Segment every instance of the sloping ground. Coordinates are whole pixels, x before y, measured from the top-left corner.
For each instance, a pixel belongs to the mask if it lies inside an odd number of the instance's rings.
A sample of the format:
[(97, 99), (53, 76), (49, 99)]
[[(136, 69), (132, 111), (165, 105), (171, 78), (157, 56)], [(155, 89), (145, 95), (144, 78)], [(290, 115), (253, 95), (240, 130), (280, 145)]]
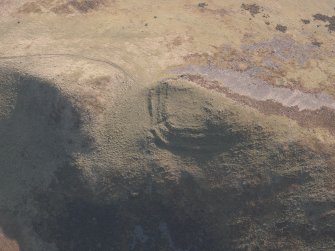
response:
[[(34, 68), (39, 64), (43, 67), (51, 63), (62, 65), (73, 61), (70, 57), (59, 56), (42, 58), (13, 59), (3, 63), (0, 73), (0, 100), (1, 108), (0, 131), (2, 142), (0, 149), (1, 182), (0, 205), (0, 222), (5, 235), (17, 241), (21, 250), (84, 250), (88, 247), (95, 247), (100, 239), (85, 237), (85, 222), (80, 226), (80, 221), (87, 219), (85, 214), (99, 217), (100, 211), (89, 211), (85, 213), (85, 206), (93, 208), (98, 195), (92, 192), (95, 180), (92, 174), (88, 179), (84, 179), (91, 167), (89, 163), (77, 164), (81, 156), (89, 156), (95, 146), (94, 141), (99, 141), (99, 137), (94, 135), (95, 131), (86, 128), (93, 121), (98, 124), (96, 128), (100, 126), (98, 113), (104, 112), (97, 99), (99, 95), (91, 96), (85, 91), (92, 83), (91, 76), (82, 74), (73, 83), (73, 76), (64, 74), (61, 83), (52, 81), (52, 77), (46, 73), (42, 76), (33, 76), (31, 72), (23, 72), (16, 69), (12, 63), (17, 66), (17, 61), (28, 61), (28, 68), (35, 61)], [(126, 88), (127, 82), (123, 72), (107, 64), (91, 61), (77, 60), (72, 69), (80, 69), (84, 66), (95, 68), (94, 83), (95, 88), (100, 82), (101, 88), (109, 89), (114, 87), (110, 85), (111, 78), (121, 88)], [(73, 216), (69, 216), (71, 212), (71, 204), (79, 202)], [(96, 231), (98, 237), (101, 233), (96, 229), (89, 229), (87, 234), (92, 234)], [(51, 75), (63, 74), (50, 69)], [(70, 96), (70, 88), (75, 88), (76, 93)], [(1, 247), (9, 245), (7, 240), (4, 242)], [(83, 239), (87, 239), (87, 243), (80, 244)], [(84, 90), (79, 87), (85, 82)], [(62, 88), (69, 90), (66, 95)], [(83, 211), (84, 219), (78, 211)], [(71, 237), (77, 240), (76, 244), (73, 239), (67, 240)], [(80, 232), (75, 238), (76, 230)], [(97, 155), (95, 151), (91, 159)], [(110, 217), (108, 211), (106, 220)], [(108, 148), (108, 155), (112, 153)], [(21, 65), (21, 69), (26, 67)]]
[[(1, 212), (7, 212), (6, 217), (2, 220), (4, 231), (8, 231), (12, 236), (11, 229), (18, 224), (13, 236), (18, 239), (22, 249), (27, 245), (28, 250), (44, 249), (31, 244), (32, 235), (27, 237), (25, 228), (29, 228), (30, 221), (35, 217), (39, 217), (38, 212), (34, 212), (32, 198), (34, 193), (45, 191), (54, 177), (54, 173), (57, 169), (71, 164), (71, 152), (88, 152), (89, 138), (80, 132), (80, 114), (67, 98), (62, 95), (55, 85), (45, 80), (5, 69), (1, 69), (1, 100), (6, 99), (11, 101), (2, 104), (2, 108), (9, 108), (5, 115), (1, 117), (0, 132), (2, 143), (0, 148), (1, 184)], [(12, 217), (14, 221), (8, 220)]]
[[(177, 214), (187, 214), (184, 217), (198, 223), (196, 228), (192, 229), (194, 250), (243, 250), (247, 247), (252, 250), (317, 249), (323, 246), (329, 248), (333, 247), (334, 229), (330, 219), (320, 220), (325, 215), (332, 214), (329, 210), (333, 199), (320, 200), (316, 198), (329, 195), (317, 195), (327, 167), (327, 157), (312, 150), (291, 139), (289, 135), (284, 138), (284, 142), (276, 140), (276, 134), (268, 130), (264, 118), (252, 119), (252, 113), (245, 117), (247, 111), (239, 110), (238, 104), (232, 104), (220, 96), (220, 105), (212, 101), (215, 97), (203, 99), (201, 94), (193, 89), (191, 84), (174, 80), (161, 83), (150, 95), (150, 100), (155, 101), (149, 107), (153, 117), (154, 128), (153, 132), (154, 138), (160, 150), (156, 161), (166, 173), (175, 164), (181, 173), (181, 183), (188, 182), (184, 191), (176, 190), (174, 196), (168, 197), (176, 207)], [(166, 150), (181, 159), (174, 164), (170, 163), (171, 157)], [(173, 229), (177, 236), (183, 236), (183, 232)], [(187, 250), (187, 244), (181, 241), (179, 245)], [(196, 169), (201, 175), (189, 176)], [(193, 180), (186, 182), (183, 178)]]
[[(247, 248), (265, 250), (276, 249), (310, 249), (330, 248), (334, 246), (333, 199), (323, 188), (327, 182), (328, 158), (325, 154), (314, 150), (300, 141), (299, 127), (288, 129), (290, 124), (281, 124), (281, 132), (276, 127), (276, 121), (254, 110), (240, 105), (221, 94), (214, 93), (183, 79), (170, 79), (164, 80), (147, 89), (128, 92), (127, 96), (135, 102), (129, 104), (126, 99), (121, 99), (118, 108), (106, 106), (100, 122), (94, 117), (96, 102), (82, 103), (84, 93), (77, 91), (77, 98), (65, 95), (61, 89), (66, 86), (71, 89), (71, 82), (57, 83), (3, 67), (1, 71), (1, 105), (3, 113), (0, 126), (1, 137), (4, 143), (1, 148), (1, 210), (4, 217), (1, 221), (5, 234), (17, 240), (22, 250), (240, 250)], [(120, 111), (125, 120), (111, 122), (106, 114), (116, 119)], [(118, 157), (112, 153), (122, 151), (125, 146), (130, 153)], [(109, 84), (121, 87), (126, 83), (116, 79)], [(140, 120), (133, 118), (139, 106), (142, 112)], [(110, 137), (112, 141), (110, 145), (102, 139)], [(102, 67), (95, 65), (96, 72)], [(123, 129), (117, 132), (118, 125)], [(127, 144), (136, 146), (131, 149)], [(93, 118), (94, 123), (86, 118)]]

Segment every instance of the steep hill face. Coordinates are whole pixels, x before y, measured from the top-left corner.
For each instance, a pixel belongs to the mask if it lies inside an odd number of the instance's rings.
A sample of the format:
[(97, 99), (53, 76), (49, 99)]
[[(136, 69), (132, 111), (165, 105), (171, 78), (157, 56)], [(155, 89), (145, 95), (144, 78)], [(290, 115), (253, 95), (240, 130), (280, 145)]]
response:
[[(274, 120), (223, 95), (200, 87), (196, 83), (181, 78), (165, 79), (148, 88), (128, 92), (128, 98), (121, 99), (118, 107), (106, 107), (100, 122), (92, 117), (96, 111), (96, 103), (82, 104), (83, 93), (77, 93), (78, 98), (63, 93), (62, 87), (72, 82), (58, 83), (3, 67), (1, 71), (1, 116), (0, 130), (2, 142), (1, 149), (1, 223), (5, 234), (17, 240), (22, 250), (125, 250), (243, 250), (247, 247), (256, 250), (332, 247), (334, 234), (332, 219), (333, 199), (324, 189), (328, 167), (328, 156), (303, 143), (302, 134), (296, 133), (299, 127), (284, 123), (278, 131)], [(122, 86), (125, 82), (115, 79), (110, 85)], [(118, 112), (123, 116), (123, 120), (114, 122), (108, 118), (118, 118)], [(134, 118), (136, 111), (143, 111), (140, 120)], [(119, 158), (113, 153), (122, 153), (126, 147), (129, 151)]]
[(1, 183), (1, 220), (5, 233), (14, 238), (18, 238), (23, 250), (36, 250), (44, 248), (32, 244), (33, 232), (28, 237), (26, 232), (30, 232), (31, 222), (35, 217), (41, 217), (34, 207), (36, 194), (46, 191), (52, 181), (57, 170), (72, 165), (72, 153), (89, 152), (89, 137), (81, 132), (81, 114), (53, 83), (39, 78), (6, 69), (1, 69), (1, 106), (3, 113), (1, 117), (0, 132), (2, 143), (0, 149)]
[[(171, 187), (173, 196), (167, 195), (176, 207), (177, 214), (186, 214), (180, 218), (186, 218), (198, 224), (192, 229), (194, 250), (243, 250), (248, 247), (252, 250), (271, 250), (319, 248), (324, 245), (332, 248), (334, 231), (332, 227), (331, 218), (320, 220), (324, 217), (332, 217), (327, 208), (331, 208), (332, 199), (326, 194), (321, 195), (323, 180), (328, 167), (327, 156), (311, 149), (292, 137), (290, 129), (286, 128), (287, 136), (278, 141), (278, 134), (266, 125), (270, 122), (260, 116), (253, 117), (255, 111), (246, 111), (236, 103), (231, 103), (223, 97), (205, 97), (188, 82), (172, 80), (162, 83), (150, 93), (149, 111), (152, 115), (154, 127), (152, 131), (157, 148), (155, 152), (157, 168), (161, 169), (161, 173), (174, 171), (180, 174), (179, 183), (182, 189)], [(180, 237), (186, 231), (178, 232), (178, 228), (171, 231)], [(167, 180), (169, 174), (163, 174)], [(178, 172), (173, 168), (178, 165)], [(184, 242), (183, 248), (188, 249)]]

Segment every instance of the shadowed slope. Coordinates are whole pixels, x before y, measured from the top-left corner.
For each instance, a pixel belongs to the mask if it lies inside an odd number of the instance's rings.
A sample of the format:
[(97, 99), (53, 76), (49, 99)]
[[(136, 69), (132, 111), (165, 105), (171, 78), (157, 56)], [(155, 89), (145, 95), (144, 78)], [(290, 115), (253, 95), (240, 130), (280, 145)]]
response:
[[(122, 131), (101, 130), (100, 138), (112, 137), (113, 141), (103, 147), (90, 137), (91, 132), (83, 129), (85, 121), (85, 111), (80, 110), (53, 83), (27, 75), (2, 69), (1, 73), (0, 98), (1, 110), (0, 135), (4, 143), (0, 147), (0, 223), (6, 235), (18, 241), (21, 249), (25, 251), (36, 250), (89, 250), (190, 251), (213, 250), (245, 250), (247, 246), (255, 250), (293, 249), (298, 247), (319, 249), (323, 246), (331, 247), (334, 243), (333, 199), (317, 198), (325, 180), (328, 166), (325, 155), (316, 152), (300, 143), (288, 126), (284, 126), (285, 136), (271, 129), (269, 118), (239, 104), (220, 94), (214, 93), (183, 80), (165, 80), (149, 90), (134, 91), (131, 104), (126, 98), (117, 106), (124, 120), (113, 121), (114, 117), (103, 115), (101, 124), (90, 125), (92, 130), (113, 128), (117, 124)], [(118, 159), (109, 153), (115, 150), (122, 154), (122, 145), (124, 141), (135, 146), (131, 150), (135, 157), (132, 162), (123, 156)], [(151, 121), (151, 125), (139, 127), (139, 121), (133, 118), (133, 110), (139, 106), (148, 113), (141, 114), (144, 121)], [(79, 155), (91, 160), (93, 165), (78, 161)], [(84, 172), (85, 168), (97, 172), (91, 175)]]
[[(60, 169), (71, 169), (74, 153), (90, 151), (89, 137), (83, 134), (80, 127), (81, 119), (78, 111), (71, 103), (52, 83), (27, 75), (1, 68), (0, 73), (1, 103), (0, 136), (1, 140), (0, 151), (0, 212), (4, 212), (5, 221), (0, 221), (4, 223), (3, 227), (6, 234), (16, 238), (20, 243), (22, 250), (39, 250), (44, 244), (33, 241), (34, 237), (30, 230), (30, 221), (41, 216), (36, 210), (34, 195), (46, 191), (51, 182), (55, 177), (55, 172)], [(13, 218), (12, 222), (8, 219)]]

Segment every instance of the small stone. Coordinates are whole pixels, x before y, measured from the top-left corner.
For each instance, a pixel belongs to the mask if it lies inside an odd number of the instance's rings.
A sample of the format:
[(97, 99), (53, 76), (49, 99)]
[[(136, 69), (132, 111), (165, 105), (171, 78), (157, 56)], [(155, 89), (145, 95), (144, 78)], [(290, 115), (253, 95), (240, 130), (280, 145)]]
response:
[(206, 8), (204, 7), (208, 6), (208, 4), (204, 2), (201, 3), (200, 4), (199, 2), (198, 7), (202, 8)]
[(277, 24), (276, 29), (277, 30), (284, 33), (287, 31), (287, 26), (281, 25), (282, 24)]

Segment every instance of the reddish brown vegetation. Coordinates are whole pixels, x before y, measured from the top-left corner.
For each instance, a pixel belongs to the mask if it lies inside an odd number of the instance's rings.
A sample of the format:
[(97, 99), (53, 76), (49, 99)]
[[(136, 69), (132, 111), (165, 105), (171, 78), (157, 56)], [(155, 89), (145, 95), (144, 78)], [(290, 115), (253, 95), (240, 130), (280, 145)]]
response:
[(78, 12), (79, 13), (87, 13), (96, 10), (101, 7), (107, 4), (105, 0), (71, 0), (67, 1), (43, 0), (45, 1), (27, 2), (19, 9), (19, 13), (42, 13), (44, 9), (46, 11), (50, 11), (57, 14), (69, 14)]
[(272, 114), (285, 116), (298, 122), (299, 125), (307, 128), (320, 127), (326, 129), (335, 136), (335, 130), (334, 126), (335, 122), (335, 112), (328, 108), (324, 107), (316, 111), (306, 110), (299, 111), (298, 107), (288, 107), (284, 106), (277, 102), (269, 101), (258, 101), (248, 97), (237, 94), (231, 93), (228, 89), (224, 87), (219, 83), (215, 81), (208, 81), (203, 78), (204, 77), (192, 75), (184, 75), (183, 77), (203, 87), (223, 93), (229, 97), (239, 102), (254, 108), (267, 115)]

